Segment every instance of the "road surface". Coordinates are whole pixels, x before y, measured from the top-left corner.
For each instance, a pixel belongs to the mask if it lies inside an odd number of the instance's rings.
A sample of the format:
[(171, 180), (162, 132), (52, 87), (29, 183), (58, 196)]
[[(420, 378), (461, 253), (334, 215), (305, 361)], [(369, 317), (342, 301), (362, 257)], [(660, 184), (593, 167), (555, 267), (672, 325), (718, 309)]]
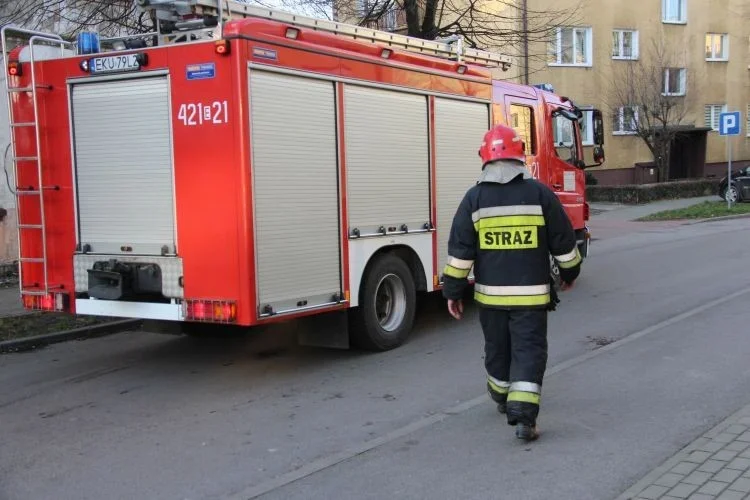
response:
[(420, 498), (604, 499), (616, 497), (676, 451), (750, 401), (750, 339), (748, 331), (750, 292), (750, 218), (701, 224), (658, 223), (632, 224), (608, 233), (606, 220), (576, 288), (562, 296), (563, 302), (551, 317), (549, 375), (544, 388), (540, 443), (520, 444), (484, 395), (481, 335), (473, 308), (462, 322), (451, 321), (439, 300), (425, 302), (412, 340), (398, 350), (377, 354), (292, 347), (268, 349), (267, 338), (250, 338), (209, 341), (139, 332), (52, 346), (36, 352), (0, 356), (0, 499), (239, 499)]

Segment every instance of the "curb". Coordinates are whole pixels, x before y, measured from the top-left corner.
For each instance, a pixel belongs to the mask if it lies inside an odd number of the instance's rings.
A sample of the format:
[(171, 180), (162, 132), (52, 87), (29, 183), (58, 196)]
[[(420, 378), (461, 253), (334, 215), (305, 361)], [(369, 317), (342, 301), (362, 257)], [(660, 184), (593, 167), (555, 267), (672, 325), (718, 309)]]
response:
[(699, 220), (686, 223), (685, 225), (691, 225), (704, 223), (725, 221), (726, 220), (732, 220), (737, 219), (750, 218), (750, 213), (745, 213), (747, 214), (742, 214), (725, 216), (713, 218)]
[(53, 344), (67, 341), (84, 339), (104, 336), (131, 330), (138, 327), (142, 324), (142, 320), (138, 319), (128, 319), (126, 320), (116, 321), (69, 330), (40, 335), (21, 339), (9, 340), (0, 342), (0, 354), (27, 351)]

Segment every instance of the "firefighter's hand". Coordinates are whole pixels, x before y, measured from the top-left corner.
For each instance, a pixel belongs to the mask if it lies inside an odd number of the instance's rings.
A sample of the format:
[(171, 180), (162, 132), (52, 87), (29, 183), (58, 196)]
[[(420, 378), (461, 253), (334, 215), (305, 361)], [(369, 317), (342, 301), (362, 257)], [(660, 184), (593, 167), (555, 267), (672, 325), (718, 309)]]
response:
[(566, 291), (571, 289), (574, 287), (575, 281), (568, 283), (563, 281), (561, 284), (561, 291)]
[(454, 300), (448, 299), (448, 310), (452, 317), (458, 320), (462, 319), (463, 309), (463, 301), (459, 299), (460, 300)]

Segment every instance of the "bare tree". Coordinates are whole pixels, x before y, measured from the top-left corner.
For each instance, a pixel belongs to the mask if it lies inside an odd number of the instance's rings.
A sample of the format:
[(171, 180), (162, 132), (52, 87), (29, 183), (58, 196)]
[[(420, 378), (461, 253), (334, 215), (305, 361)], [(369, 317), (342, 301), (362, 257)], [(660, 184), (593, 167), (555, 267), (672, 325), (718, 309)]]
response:
[[(555, 39), (559, 28), (578, 24), (581, 5), (574, 0), (566, 7), (543, 10), (529, 9), (527, 0), (282, 0), (286, 1), (319, 6), (330, 1), (336, 18), (346, 22), (355, 22), (361, 25), (379, 29), (386, 29), (429, 40), (461, 35), (470, 47), (500, 50), (505, 54), (523, 58), (521, 76), (529, 75), (530, 61), (537, 60), (546, 62), (548, 55), (546, 48), (549, 42)], [(541, 52), (531, 53), (533, 47), (543, 48)]]
[(613, 72), (611, 79), (611, 94), (608, 99), (614, 126), (616, 130), (633, 133), (643, 140), (651, 153), (661, 181), (669, 180), (670, 176), (670, 157), (672, 145), (683, 127), (689, 125), (687, 118), (690, 106), (688, 74), (685, 63), (686, 57), (682, 51), (667, 44), (663, 36), (654, 40), (651, 50), (637, 61), (622, 62)]

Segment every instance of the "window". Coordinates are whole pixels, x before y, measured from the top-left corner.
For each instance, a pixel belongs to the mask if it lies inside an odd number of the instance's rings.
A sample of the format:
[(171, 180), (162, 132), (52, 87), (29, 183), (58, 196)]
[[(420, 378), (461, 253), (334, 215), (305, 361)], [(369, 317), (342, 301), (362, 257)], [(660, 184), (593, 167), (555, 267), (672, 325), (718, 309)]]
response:
[(748, 105), (747, 106), (746, 120), (747, 124), (746, 129), (746, 133), (747, 137), (750, 137), (750, 104)]
[(618, 135), (635, 134), (637, 130), (638, 118), (638, 106), (625, 106), (617, 109), (613, 117), (613, 134)]
[(613, 41), (612, 58), (614, 59), (633, 60), (638, 59), (638, 32), (633, 30), (613, 30)]
[(662, 21), (665, 23), (678, 23), (682, 24), (687, 22), (686, 15), (686, 0), (662, 0)]
[(724, 34), (716, 34), (708, 33), (705, 40), (706, 46), (706, 61), (728, 61), (728, 35)]
[(686, 89), (686, 68), (667, 68), (664, 70), (663, 83), (663, 89), (662, 94), (666, 96), (684, 96)]
[(705, 106), (704, 110), (705, 116), (705, 126), (710, 128), (715, 131), (718, 131), (719, 127), (719, 116), (721, 112), (726, 112), (726, 104), (710, 104)]
[(582, 27), (558, 28), (554, 40), (550, 43), (549, 65), (591, 66), (592, 62), (592, 33), (591, 28)]
[(562, 116), (559, 115), (554, 117), (553, 128), (553, 139), (555, 147), (569, 147), (573, 144), (574, 138), (574, 129), (573, 131), (572, 121)]
[(525, 154), (530, 155), (536, 154), (536, 145), (534, 139), (534, 127), (533, 112), (532, 107), (514, 104), (510, 104), (510, 125), (523, 140), (525, 149)]
[(581, 120), (579, 120), (579, 124), (581, 131), (581, 135), (582, 145), (587, 146), (591, 146), (594, 144), (593, 135), (593, 108), (589, 106), (580, 106), (579, 108), (583, 112), (583, 116)]

